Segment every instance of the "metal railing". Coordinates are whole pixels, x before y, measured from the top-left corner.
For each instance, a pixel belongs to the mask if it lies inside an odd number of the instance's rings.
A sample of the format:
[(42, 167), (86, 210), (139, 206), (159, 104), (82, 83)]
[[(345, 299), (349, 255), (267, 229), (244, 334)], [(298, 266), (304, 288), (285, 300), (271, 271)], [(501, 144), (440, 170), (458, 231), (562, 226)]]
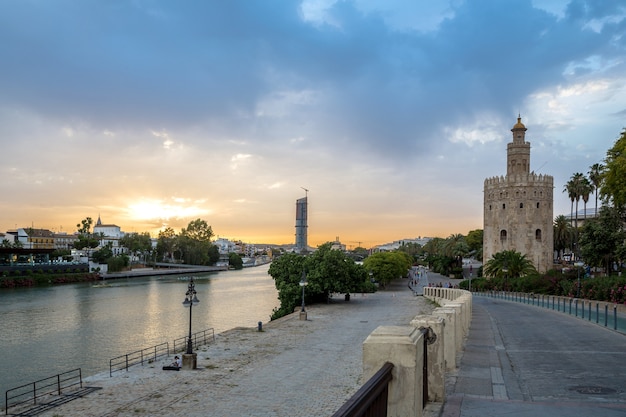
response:
[[(200, 346), (206, 345), (211, 341), (215, 341), (215, 336), (213, 328), (209, 328), (192, 334), (192, 340), (193, 348), (196, 349)], [(188, 336), (184, 336), (174, 340), (172, 353), (182, 352), (186, 350), (188, 340)]]
[(387, 413), (388, 387), (392, 378), (392, 372), (394, 364), (387, 362), (342, 406), (342, 407), (333, 414), (333, 417), (363, 417), (367, 416), (386, 417)]
[(77, 386), (83, 387), (82, 375), (81, 368), (72, 370), (17, 387), (7, 390), (5, 394), (5, 412), (8, 416), (8, 408), (31, 403), (36, 406), (40, 398), (55, 395), (61, 396), (66, 389)]
[[(394, 366), (391, 362), (386, 362), (377, 373), (372, 376), (332, 417), (387, 417), (387, 412), (388, 388), (389, 384), (392, 379), (392, 371)], [(428, 393), (429, 389), (428, 380), (428, 345), (432, 344), (438, 339), (431, 327), (420, 327), (419, 330), (422, 334), (423, 344), (422, 388), (422, 409), (426, 407), (429, 397)]]
[[(626, 333), (626, 318), (618, 316), (616, 304), (612, 303), (565, 297), (540, 294), (497, 291), (488, 291), (486, 292), (476, 292), (473, 294), (487, 296), (508, 301), (518, 302), (554, 310), (566, 314), (573, 315), (587, 320), (622, 333)], [(609, 304), (613, 304), (610, 309)], [(603, 308), (599, 307), (603, 304)]]
[(166, 342), (152, 347), (146, 348), (110, 359), (110, 376), (112, 377), (114, 372), (125, 370), (132, 366), (141, 364), (142, 366), (146, 363), (151, 363), (155, 361), (160, 357), (169, 355), (169, 344)]

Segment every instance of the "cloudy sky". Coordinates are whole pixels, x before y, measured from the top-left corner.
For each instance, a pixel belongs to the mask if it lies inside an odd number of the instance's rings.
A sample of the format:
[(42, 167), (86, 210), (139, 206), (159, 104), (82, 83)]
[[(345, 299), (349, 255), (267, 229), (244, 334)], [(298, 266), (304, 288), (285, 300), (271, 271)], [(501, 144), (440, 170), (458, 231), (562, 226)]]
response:
[(448, 235), (482, 228), (483, 179), (506, 173), (506, 144), (511, 141), (511, 129), (520, 113), (531, 145), (531, 171), (555, 176), (555, 215), (570, 213), (570, 201), (561, 190), (571, 175), (601, 161), (626, 125), (626, 3), (591, 0), (281, 0), (177, 1), (155, 0), (2, 0), (0, 6), (0, 231), (32, 226), (71, 233), (86, 216), (121, 226), (125, 232), (157, 232), (168, 225), (178, 231), (196, 217), (208, 221), (217, 236), (251, 242), (293, 243), (296, 199), (309, 194), (309, 244), (314, 246), (338, 237), (348, 246), (370, 246), (403, 238)]

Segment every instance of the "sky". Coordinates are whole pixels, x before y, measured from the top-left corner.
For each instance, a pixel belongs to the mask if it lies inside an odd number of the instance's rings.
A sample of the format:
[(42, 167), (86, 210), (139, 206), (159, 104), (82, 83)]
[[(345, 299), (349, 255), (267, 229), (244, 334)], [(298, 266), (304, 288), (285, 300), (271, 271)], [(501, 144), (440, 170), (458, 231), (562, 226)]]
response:
[(120, 226), (124, 232), (150, 232), (154, 238), (167, 226), (178, 232), (196, 218), (206, 220), (217, 237), (253, 243), (294, 243), (296, 200), (308, 195), (308, 242), (312, 247), (338, 238), (349, 247), (370, 247), (404, 238), (441, 237), (483, 228), (483, 180), (506, 174), (506, 147), (519, 114), (527, 128), (526, 138), (531, 144), (531, 171), (554, 176), (554, 215), (570, 214), (570, 202), (562, 187), (575, 172), (587, 173), (591, 165), (602, 162), (626, 125), (626, 3), (621, 1), (573, 0), (264, 0), (194, 1), (140, 0), (2, 0), (0, 7), (0, 232), (25, 226), (73, 233), (82, 219), (89, 217)]

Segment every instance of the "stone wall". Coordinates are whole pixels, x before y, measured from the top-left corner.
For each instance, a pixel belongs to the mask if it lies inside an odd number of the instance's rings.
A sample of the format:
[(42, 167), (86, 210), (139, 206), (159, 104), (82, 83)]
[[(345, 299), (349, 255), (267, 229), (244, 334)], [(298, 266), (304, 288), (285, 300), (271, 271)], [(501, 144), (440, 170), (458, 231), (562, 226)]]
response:
[[(438, 415), (445, 398), (445, 371), (455, 370), (457, 353), (462, 349), (463, 342), (468, 333), (471, 319), (472, 303), (472, 295), (468, 291), (450, 288), (424, 287), (424, 296), (440, 305), (429, 315), (418, 315), (406, 326), (380, 326), (371, 333), (363, 344), (363, 376), (366, 381), (380, 369), (385, 362), (393, 362), (392, 380), (389, 386), (388, 409), (388, 416), (415, 416)], [(427, 349), (428, 393), (428, 402), (426, 408), (422, 407), (424, 398), (422, 373), (424, 356), (424, 349)]]

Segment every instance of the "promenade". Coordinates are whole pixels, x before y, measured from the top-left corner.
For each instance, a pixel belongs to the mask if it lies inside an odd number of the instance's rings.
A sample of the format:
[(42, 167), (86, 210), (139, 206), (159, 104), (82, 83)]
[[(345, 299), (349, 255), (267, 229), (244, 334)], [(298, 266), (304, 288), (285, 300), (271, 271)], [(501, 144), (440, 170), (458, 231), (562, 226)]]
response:
[(626, 336), (583, 319), (540, 307), (474, 294), (472, 323), (455, 371), (447, 375), (447, 397), (441, 417), (492, 417), (509, 415), (519, 417), (609, 417), (626, 416), (626, 376), (623, 365), (626, 361)]
[(147, 366), (136, 366), (109, 377), (108, 372), (87, 378), (85, 385), (103, 388), (38, 415), (47, 417), (58, 416), (211, 416), (291, 417), (330, 416), (362, 385), (362, 343), (375, 328), (381, 325), (408, 325), (413, 316), (430, 313), (436, 306), (423, 298), (414, 296), (407, 286), (407, 280), (400, 280), (374, 294), (352, 294), (351, 301), (345, 302), (342, 295), (329, 303), (307, 307), (308, 320), (300, 321), (297, 313), (263, 325), (263, 332), (258, 332), (256, 328), (238, 328), (216, 335), (216, 342), (198, 349), (198, 369), (191, 371), (162, 371), (161, 367), (174, 359), (168, 358)]
[[(171, 363), (171, 357), (146, 366), (136, 366), (109, 377), (108, 373), (87, 377), (85, 385), (101, 389), (38, 415), (50, 417), (91, 416), (248, 416), (253, 417), (298, 416), (331, 416), (362, 384), (362, 342), (379, 325), (407, 325), (414, 316), (430, 313), (436, 305), (409, 290), (406, 280), (398, 280), (386, 289), (373, 294), (353, 294), (350, 303), (340, 297), (327, 304), (307, 307), (308, 321), (300, 321), (297, 313), (263, 325), (263, 333), (254, 328), (238, 328), (216, 335), (216, 342), (198, 349), (198, 369), (191, 371), (162, 371), (161, 366)], [(626, 377), (623, 371), (626, 360), (626, 336), (582, 319), (539, 307), (474, 294), (473, 315), (469, 334), (458, 357), (456, 370), (446, 374), (446, 400), (439, 412), (442, 417), (485, 417), (509, 415), (520, 417), (544, 416), (549, 417), (609, 417), (626, 416)], [(453, 281), (436, 274), (428, 273), (430, 283)]]

